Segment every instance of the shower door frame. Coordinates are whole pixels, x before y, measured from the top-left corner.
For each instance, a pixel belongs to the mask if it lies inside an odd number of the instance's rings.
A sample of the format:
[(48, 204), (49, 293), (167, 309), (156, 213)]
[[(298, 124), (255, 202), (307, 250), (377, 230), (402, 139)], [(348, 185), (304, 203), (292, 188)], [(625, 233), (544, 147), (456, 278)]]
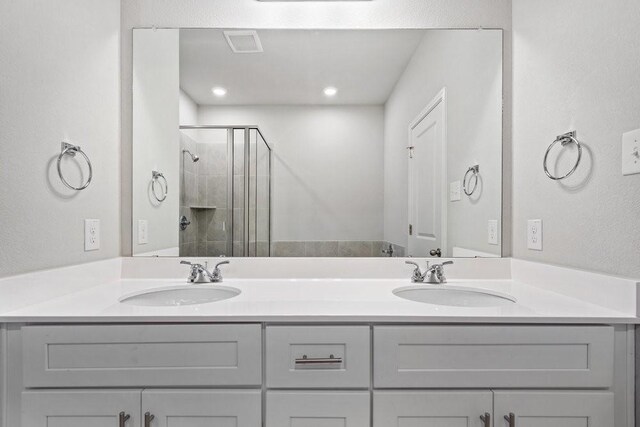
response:
[[(255, 130), (269, 150), (268, 161), (268, 213), (269, 217), (268, 226), (267, 257), (271, 257), (272, 221), (272, 161), (273, 151), (271, 147), (257, 125), (180, 125), (179, 130), (198, 130), (221, 129), (227, 131), (227, 212), (226, 230), (230, 230), (227, 240), (227, 257), (238, 257), (234, 253), (234, 208), (235, 148), (235, 131), (240, 130), (244, 131), (243, 147), (244, 151), (243, 158), (244, 165), (243, 194), (244, 215), (243, 222), (243, 252), (242, 257), (249, 257), (249, 231), (250, 217), (249, 212), (250, 194), (250, 131)], [(256, 238), (254, 244), (254, 254), (258, 254), (257, 223), (257, 210), (258, 188), (257, 181), (258, 177), (256, 172), (255, 204), (256, 202), (255, 227)], [(256, 137), (256, 154), (258, 141)]]

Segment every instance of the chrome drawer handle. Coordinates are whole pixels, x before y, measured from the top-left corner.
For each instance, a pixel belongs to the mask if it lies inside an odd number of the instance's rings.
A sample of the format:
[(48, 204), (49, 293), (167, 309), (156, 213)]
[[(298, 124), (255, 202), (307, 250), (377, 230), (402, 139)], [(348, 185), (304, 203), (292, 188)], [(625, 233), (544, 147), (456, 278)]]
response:
[(491, 427), (491, 417), (489, 413), (487, 411), (485, 414), (480, 416), (480, 420), (484, 423), (484, 427)]
[(515, 427), (515, 414), (513, 413), (508, 414), (510, 415), (505, 415), (504, 418), (508, 423), (508, 426), (511, 427)]
[(343, 359), (339, 357), (335, 357), (332, 353), (328, 358), (309, 358), (307, 355), (303, 355), (302, 358), (295, 358), (295, 364), (303, 365), (324, 364), (324, 365), (331, 364), (341, 364), (343, 361)]
[(125, 414), (125, 412), (124, 411), (119, 413), (119, 427), (125, 427), (126, 422), (130, 419), (130, 415), (129, 414)]
[(155, 417), (154, 415), (150, 414), (150, 412), (146, 412), (144, 415), (144, 427), (151, 427), (151, 422)]

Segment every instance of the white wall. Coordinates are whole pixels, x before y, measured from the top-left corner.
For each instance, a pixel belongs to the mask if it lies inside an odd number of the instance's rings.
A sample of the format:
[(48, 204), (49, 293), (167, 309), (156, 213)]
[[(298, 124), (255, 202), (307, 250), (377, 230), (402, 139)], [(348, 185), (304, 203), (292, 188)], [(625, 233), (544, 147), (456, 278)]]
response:
[(179, 125), (198, 125), (198, 106), (189, 95), (180, 88), (179, 95)]
[[(116, 0), (1, 0), (0, 6), (0, 167), (0, 276), (118, 256), (120, 249), (120, 54), (120, 2)], [(80, 146), (92, 160), (94, 171), (93, 183), (84, 191), (78, 192), (66, 189), (57, 176), (55, 162), (63, 139)], [(98, 251), (84, 252), (84, 218), (101, 219), (101, 247)], [(64, 165), (70, 180), (79, 183), (77, 170), (69, 159), (65, 159)]]
[[(146, 0), (130, 0), (122, 3), (122, 127), (123, 139), (122, 162), (122, 250), (125, 255), (131, 253), (131, 204), (130, 200), (131, 166), (131, 31), (132, 27), (207, 27), (230, 28), (246, 27), (261, 28), (471, 28), (478, 26), (511, 29), (511, 2), (507, 0), (461, 0), (453, 2), (449, 0), (377, 0), (372, 2), (260, 2), (253, 0), (166, 0), (161, 2)], [(510, 93), (506, 93), (505, 112), (505, 154), (510, 157)], [(510, 34), (507, 32), (505, 69), (510, 71)], [(509, 199), (505, 203), (504, 221), (508, 220)], [(505, 72), (505, 86), (510, 86), (510, 74)], [(510, 195), (509, 180), (505, 180), (506, 195)]]
[[(618, 274), (640, 277), (640, 175), (622, 177), (621, 172), (621, 133), (640, 127), (640, 57), (638, 47), (640, 36), (640, 2), (633, 0), (606, 1), (602, 0), (514, 0), (513, 11), (514, 88), (513, 139), (513, 248), (516, 257)], [(546, 149), (556, 136), (570, 130), (577, 130), (579, 140), (586, 145), (585, 159), (575, 176), (562, 183), (554, 182), (546, 177), (542, 168), (542, 160)], [(542, 252), (528, 250), (526, 244), (526, 220), (542, 218), (544, 235)]]
[[(133, 147), (134, 170), (133, 181), (133, 227), (136, 237), (133, 250), (134, 254), (153, 254), (158, 251), (178, 248), (178, 226), (180, 169), (179, 120), (179, 31), (174, 29), (159, 29), (155, 31), (138, 31), (134, 33), (133, 94), (133, 139), (135, 143)], [(161, 202), (156, 199), (152, 190), (152, 171), (162, 172), (168, 184), (167, 198)], [(146, 220), (148, 224), (148, 243), (141, 244), (137, 239), (138, 220)], [(156, 194), (162, 198), (164, 182), (161, 178), (156, 188)]]
[(242, 106), (226, 107), (200, 106), (198, 123), (202, 125), (257, 125), (273, 149), (272, 178), (272, 241), (322, 241), (337, 240), (378, 241), (382, 239), (383, 219), (383, 132), (384, 113), (382, 106)]
[(408, 207), (408, 127), (440, 91), (446, 86), (447, 108), (447, 179), (445, 191), (448, 195), (448, 184), (462, 179), (468, 167), (476, 164), (480, 165), (481, 184), (472, 198), (462, 194), (461, 201), (449, 202), (447, 208), (448, 235), (446, 253), (451, 256), (453, 246), (500, 255), (500, 246), (487, 244), (487, 220), (500, 220), (502, 185), (502, 32), (497, 30), (428, 31), (385, 106), (385, 240), (407, 247)]

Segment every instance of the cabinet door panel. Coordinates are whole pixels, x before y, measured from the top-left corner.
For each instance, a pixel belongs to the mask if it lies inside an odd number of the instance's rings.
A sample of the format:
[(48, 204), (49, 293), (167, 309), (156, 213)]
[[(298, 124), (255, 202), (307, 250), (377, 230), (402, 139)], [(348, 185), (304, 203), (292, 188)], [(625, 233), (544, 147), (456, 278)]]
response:
[(273, 427), (370, 427), (370, 397), (369, 392), (304, 392), (300, 391), (284, 392), (268, 391), (267, 396), (267, 410), (266, 427)]
[(606, 392), (516, 392), (494, 392), (495, 402), (496, 427), (508, 426), (508, 422), (503, 418), (513, 412), (515, 419), (515, 426), (520, 427), (609, 427), (614, 425), (613, 394)]
[(125, 423), (125, 427), (138, 427), (140, 423), (140, 390), (111, 390), (107, 391), (89, 390), (76, 390), (74, 391), (30, 391), (22, 393), (22, 427), (115, 427), (119, 425), (119, 415), (121, 411), (130, 417)]
[(152, 427), (261, 427), (261, 392), (257, 390), (238, 391), (230, 390), (144, 390), (142, 394), (142, 414), (148, 412), (154, 416)]
[(373, 427), (485, 427), (484, 422), (479, 418), (486, 413), (491, 414), (493, 397), (491, 391), (465, 392), (431, 391), (427, 392), (374, 392), (373, 413)]

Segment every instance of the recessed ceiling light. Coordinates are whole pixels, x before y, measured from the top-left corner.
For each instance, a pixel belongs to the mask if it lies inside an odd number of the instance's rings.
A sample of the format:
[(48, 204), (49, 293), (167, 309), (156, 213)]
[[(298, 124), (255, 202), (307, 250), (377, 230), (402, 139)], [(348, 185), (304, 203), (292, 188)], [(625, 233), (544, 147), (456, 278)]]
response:
[(324, 94), (329, 97), (332, 97), (336, 95), (338, 91), (337, 88), (333, 87), (329, 86), (331, 87), (326, 87), (324, 90)]
[(226, 95), (227, 94), (227, 90), (225, 88), (221, 87), (214, 87), (213, 89), (212, 87), (212, 92), (214, 95), (218, 97), (222, 97)]

